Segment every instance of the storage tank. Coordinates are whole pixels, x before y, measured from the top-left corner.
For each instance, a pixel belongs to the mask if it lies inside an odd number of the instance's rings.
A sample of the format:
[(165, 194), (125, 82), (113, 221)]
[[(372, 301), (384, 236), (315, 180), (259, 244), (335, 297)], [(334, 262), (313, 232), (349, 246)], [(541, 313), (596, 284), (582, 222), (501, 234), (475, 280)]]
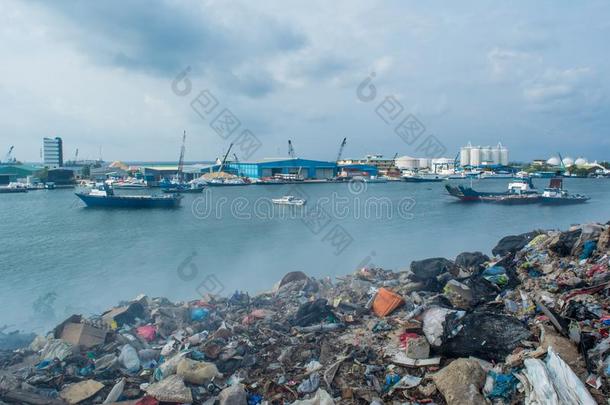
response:
[(581, 157), (580, 157), (576, 159), (574, 163), (578, 166), (584, 166), (588, 164), (588, 162), (585, 158)]
[(471, 154), (471, 145), (469, 144), (470, 145), (461, 148), (460, 153), (460, 165), (463, 166), (467, 166), (470, 164)]
[(509, 150), (505, 147), (501, 145), (500, 148), (500, 165), (507, 166), (508, 166), (509, 162)]
[(418, 167), (419, 159), (417, 158), (412, 157), (408, 156), (403, 156), (396, 159), (395, 162), (396, 167), (400, 170), (404, 170), (417, 169)]
[(499, 165), (501, 162), (501, 144), (498, 144), (496, 147), (492, 148), (491, 153), (491, 161), (492, 161), (494, 165)]
[(421, 169), (426, 168), (430, 168), (431, 166), (430, 159), (426, 158), (419, 158), (418, 168)]
[(491, 162), (492, 158), (491, 147), (487, 146), (486, 146), (482, 148), (481, 149), (481, 162)]
[(481, 164), (481, 148), (479, 147), (472, 147), (470, 153), (470, 165), (473, 166), (480, 166)]
[(560, 166), (561, 162), (559, 158), (560, 157), (553, 156), (547, 160), (547, 164), (551, 166)]

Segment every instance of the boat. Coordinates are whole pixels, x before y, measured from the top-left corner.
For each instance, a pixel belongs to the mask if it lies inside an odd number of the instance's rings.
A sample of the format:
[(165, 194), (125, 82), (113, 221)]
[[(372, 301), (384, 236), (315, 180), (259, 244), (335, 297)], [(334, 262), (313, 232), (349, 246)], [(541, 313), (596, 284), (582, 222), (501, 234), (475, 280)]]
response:
[(143, 189), (148, 187), (145, 181), (141, 180), (133, 179), (129, 179), (124, 181), (119, 181), (112, 184), (113, 189)]
[(89, 207), (118, 208), (177, 208), (183, 196), (175, 194), (165, 196), (143, 195), (115, 195), (113, 190), (109, 185), (105, 184), (103, 186), (92, 189), (87, 192), (80, 192), (75, 194)]
[(388, 179), (382, 177), (372, 176), (353, 176), (351, 180), (355, 182), (360, 181), (366, 183), (387, 183)]
[(16, 183), (12, 182), (5, 186), (0, 186), (0, 193), (24, 193), (28, 192), (28, 189), (27, 185), (20, 183)]
[(413, 182), (417, 183), (426, 182), (441, 182), (446, 180), (446, 178), (438, 174), (430, 173), (422, 173), (418, 172), (404, 171), (401, 176), (402, 180), (406, 182)]
[(192, 183), (188, 184), (173, 184), (168, 187), (162, 188), (162, 192), (168, 194), (177, 194), (196, 193), (202, 193), (205, 187), (201, 184)]
[(582, 203), (587, 202), (590, 198), (584, 195), (578, 194), (571, 194), (566, 190), (563, 189), (563, 179), (559, 178), (554, 178), (550, 180), (549, 185), (543, 192), (540, 201), (542, 204), (551, 205), (565, 205)]
[(283, 196), (283, 197), (275, 199), (271, 199), (274, 204), (283, 205), (290, 205), (301, 206), (305, 204), (307, 200), (297, 198), (293, 196)]
[(537, 193), (533, 194), (510, 194), (494, 196), (484, 196), (480, 197), (480, 201), (484, 202), (488, 202), (500, 204), (514, 205), (521, 204), (526, 204), (537, 203), (541, 201), (541, 195)]
[(499, 172), (491, 171), (485, 171), (480, 174), (479, 178), (482, 179), (510, 179), (514, 177), (513, 173), (497, 171)]
[(520, 177), (512, 180), (508, 185), (507, 191), (501, 192), (480, 192), (475, 190), (471, 187), (446, 185), (445, 187), (450, 195), (464, 201), (479, 201), (486, 202), (511, 203), (527, 203), (538, 202), (540, 199), (540, 195), (537, 191), (530, 177)]

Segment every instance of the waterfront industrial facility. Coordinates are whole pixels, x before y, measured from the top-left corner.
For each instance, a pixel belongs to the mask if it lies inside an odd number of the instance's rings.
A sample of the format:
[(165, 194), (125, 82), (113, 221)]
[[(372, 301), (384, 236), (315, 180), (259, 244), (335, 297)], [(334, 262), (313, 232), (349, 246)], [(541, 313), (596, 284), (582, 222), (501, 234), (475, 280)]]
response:
[(290, 140), (287, 157), (269, 158), (251, 161), (241, 161), (235, 153), (229, 160), (230, 147), (222, 160), (206, 163), (185, 164), (183, 151), (178, 164), (131, 164), (118, 161), (106, 162), (99, 160), (78, 160), (78, 148), (72, 160), (64, 161), (64, 143), (61, 137), (48, 138), (44, 137), (42, 150), (42, 164), (21, 164), (13, 155), (14, 147), (10, 147), (9, 152), (0, 164), (0, 187), (17, 182), (40, 187), (42, 183), (50, 183), (56, 186), (72, 186), (85, 179), (95, 181), (134, 179), (145, 185), (155, 187), (178, 175), (185, 181), (195, 181), (201, 178), (208, 179), (218, 177), (247, 179), (246, 183), (264, 183), (272, 181), (293, 181), (314, 182), (353, 178), (373, 179), (377, 181), (430, 176), (448, 178), (475, 176), (493, 177), (528, 170), (534, 175), (546, 177), (559, 173), (571, 176), (609, 176), (608, 165), (588, 161), (584, 158), (573, 159), (569, 157), (553, 156), (548, 159), (538, 159), (528, 164), (510, 164), (509, 151), (501, 142), (494, 146), (474, 146), (470, 143), (463, 147), (455, 157), (420, 157), (396, 154), (390, 158), (377, 154), (371, 154), (361, 158), (341, 158), (347, 139), (342, 141), (336, 161), (328, 161), (296, 157)]

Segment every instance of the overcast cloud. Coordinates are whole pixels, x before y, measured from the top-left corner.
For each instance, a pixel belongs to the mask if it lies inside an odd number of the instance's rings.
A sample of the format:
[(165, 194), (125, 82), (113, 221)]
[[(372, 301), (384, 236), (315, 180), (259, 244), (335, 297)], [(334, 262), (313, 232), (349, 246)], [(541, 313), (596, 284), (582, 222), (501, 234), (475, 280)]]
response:
[[(291, 138), (300, 157), (334, 159), (343, 136), (349, 138), (345, 156), (359, 157), (368, 153), (417, 155), (414, 145), (406, 145), (375, 113), (376, 104), (386, 95), (393, 95), (447, 147), (447, 155), (453, 157), (464, 143), (492, 144), (503, 141), (516, 161), (548, 156), (556, 152), (593, 159), (610, 159), (610, 127), (609, 72), (610, 3), (603, 1), (477, 2), (339, 1), (172, 1), (28, 2), (0, 1), (0, 156), (13, 144), (19, 160), (38, 161), (43, 136), (62, 136), (68, 159), (78, 147), (82, 158), (98, 158), (100, 145), (105, 160), (177, 160), (181, 131), (187, 130), (187, 160), (215, 159), (228, 145), (188, 105), (199, 90), (209, 89), (263, 144), (252, 158), (286, 155), (286, 140)], [(373, 71), (379, 98), (370, 104), (358, 100), (355, 88)], [(189, 65), (193, 94), (181, 98), (171, 91), (172, 80)]]

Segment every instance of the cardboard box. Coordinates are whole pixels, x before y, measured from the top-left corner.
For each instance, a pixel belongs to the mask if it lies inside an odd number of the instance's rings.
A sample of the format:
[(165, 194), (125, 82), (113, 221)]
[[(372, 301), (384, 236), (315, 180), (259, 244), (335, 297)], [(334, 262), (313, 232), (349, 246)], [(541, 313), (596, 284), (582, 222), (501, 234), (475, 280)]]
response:
[(59, 326), (56, 331), (56, 337), (75, 345), (82, 346), (88, 348), (105, 342), (107, 331), (96, 327), (81, 323), (74, 322), (80, 320), (80, 317), (71, 317)]

